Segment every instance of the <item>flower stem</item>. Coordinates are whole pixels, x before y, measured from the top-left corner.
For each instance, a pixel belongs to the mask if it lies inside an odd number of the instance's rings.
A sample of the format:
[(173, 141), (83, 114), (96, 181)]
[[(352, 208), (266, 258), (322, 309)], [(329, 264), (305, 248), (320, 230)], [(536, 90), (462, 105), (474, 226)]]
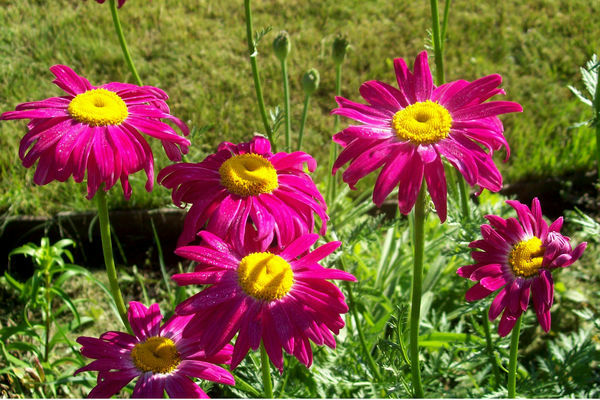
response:
[(414, 209), (413, 240), (414, 253), (413, 260), (414, 264), (411, 300), (410, 333), (410, 348), (411, 370), (413, 389), (414, 390), (413, 397), (418, 398), (422, 398), (424, 394), (422, 386), (420, 373), (419, 350), (418, 338), (419, 336), (420, 314), (422, 291), (423, 259), (424, 257), (424, 231), (426, 183), (423, 181)]
[(124, 34), (118, 15), (116, 0), (109, 0), (109, 4), (111, 11), (113, 21), (115, 28), (121, 47), (125, 60), (136, 82), (139, 86), (143, 85), (139, 75), (136, 69), (134, 64), (126, 42)]
[(593, 100), (594, 100), (594, 104), (595, 118), (594, 118), (596, 130), (596, 164), (599, 182), (600, 180), (600, 65), (595, 66), (598, 70), (597, 74), (597, 78), (595, 94)]
[(490, 363), (491, 363), (495, 379), (493, 388), (497, 386), (500, 381), (499, 371), (498, 367), (494, 353), (494, 348), (492, 342), (490, 327), (489, 319), (487, 310), (484, 310), (483, 315), (483, 325), (485, 334), (486, 342), (486, 346)]
[(435, 60), (436, 70), (436, 77), (435, 81), (438, 86), (444, 82), (443, 50), (442, 48), (440, 27), (439, 18), (439, 13), (438, 0), (430, 0), (430, 4), (432, 17), (432, 30)]
[(45, 268), (45, 294), (46, 298), (45, 311), (44, 319), (45, 317), (45, 337), (44, 356), (43, 360), (47, 362), (49, 358), (49, 352), (50, 348), (49, 343), (49, 338), (51, 326), (51, 310), (52, 298), (50, 289), (51, 287), (51, 277), (48, 264)]
[(273, 394), (271, 377), (270, 366), (270, 361), (263, 342), (262, 341), (260, 347), (261, 361), (262, 377), (264, 389), (264, 398), (273, 398)]
[(287, 65), (286, 58), (281, 61), (282, 79), (283, 79), (284, 97), (285, 124), (285, 149), (288, 153), (291, 151), (291, 127), (290, 100), (289, 81)]
[[(329, 207), (333, 207), (333, 203), (336, 196), (336, 177), (332, 174), (328, 174), (328, 178), (326, 196), (327, 203)], [(335, 90), (336, 96), (341, 96), (341, 62), (336, 64), (336, 75)], [(337, 144), (332, 141), (330, 146), (329, 161), (329, 171), (332, 171), (334, 163), (337, 157)], [(334, 131), (336, 134), (339, 130), (339, 124), (340, 120), (338, 115), (334, 115)]]
[(104, 258), (110, 291), (122, 320), (126, 328), (131, 332), (131, 329), (127, 317), (127, 312), (119, 286), (117, 276), (113, 255), (110, 231), (110, 225), (107, 206), (106, 195), (102, 186), (100, 187), (95, 195), (97, 202), (99, 223), (100, 227), (102, 245)]
[(522, 314), (518, 319), (513, 329), (511, 334), (510, 355), (509, 363), (508, 388), (508, 398), (515, 398), (516, 392), (516, 378), (517, 362), (518, 352), (519, 338), (521, 326)]
[(259, 110), (266, 134), (271, 144), (273, 152), (277, 152), (277, 146), (274, 140), (273, 135), (267, 116), (260, 79), (257, 62), (257, 53), (256, 44), (254, 41), (253, 36), (252, 17), (250, 5), (250, 0), (244, 0), (245, 7), (246, 23), (247, 40), (252, 72)]
[(310, 96), (306, 94), (304, 101), (303, 110), (300, 127), (299, 129), (298, 140), (297, 150), (300, 151), (301, 149), (304, 131), (305, 124), (307, 119), (308, 109), (310, 100)]
[[(367, 346), (365, 337), (361, 327), (361, 324), (358, 318), (358, 314), (350, 282), (344, 282), (345, 287), (348, 293), (349, 303), (350, 301), (349, 307), (353, 317), (361, 345), (363, 351), (367, 359), (371, 371), (378, 382), (382, 381), (380, 371), (377, 365), (372, 356), (371, 352)], [(346, 270), (344, 265), (344, 270)]]

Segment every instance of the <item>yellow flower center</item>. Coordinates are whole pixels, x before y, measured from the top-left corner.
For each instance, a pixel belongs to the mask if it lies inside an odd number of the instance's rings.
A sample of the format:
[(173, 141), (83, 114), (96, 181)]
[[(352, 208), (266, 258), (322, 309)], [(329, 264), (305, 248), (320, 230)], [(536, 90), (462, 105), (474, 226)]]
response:
[(398, 138), (405, 141), (409, 141), (417, 145), (424, 144), (433, 144), (447, 137), (450, 131), (452, 123), (452, 118), (447, 109), (437, 103), (427, 100), (428, 101), (415, 103), (395, 113), (392, 120), (392, 126)]
[(180, 364), (180, 356), (173, 341), (165, 337), (155, 336), (147, 339), (145, 342), (136, 344), (131, 353), (132, 360), (137, 368), (144, 372), (162, 373), (164, 374), (172, 371)]
[(114, 92), (103, 89), (91, 89), (74, 97), (69, 104), (68, 111), (72, 118), (80, 122), (85, 123), (91, 126), (95, 126), (118, 125), (126, 119), (128, 115), (127, 104)]
[(541, 240), (537, 237), (533, 237), (522, 241), (516, 244), (511, 251), (508, 258), (509, 263), (512, 268), (514, 274), (521, 277), (528, 278), (537, 274), (542, 265), (545, 249), (542, 245)]
[(245, 293), (259, 300), (267, 301), (271, 301), (282, 298), (290, 291), (293, 281), (293, 272), (289, 263), (281, 257), (267, 252), (250, 253), (241, 260), (238, 269), (238, 282)]
[(233, 156), (224, 162), (219, 169), (221, 180), (221, 184), (227, 188), (230, 192), (243, 197), (251, 196), (255, 196), (262, 193), (270, 193), (278, 187), (278, 181), (277, 172), (270, 161), (257, 154), (251, 153)]

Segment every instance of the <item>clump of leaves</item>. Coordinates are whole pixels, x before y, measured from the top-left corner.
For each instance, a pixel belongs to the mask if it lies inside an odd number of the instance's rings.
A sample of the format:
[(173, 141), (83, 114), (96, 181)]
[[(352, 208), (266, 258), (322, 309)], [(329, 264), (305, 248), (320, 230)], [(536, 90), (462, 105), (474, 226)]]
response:
[(73, 263), (73, 257), (67, 247), (75, 245), (72, 240), (64, 239), (52, 244), (47, 237), (43, 237), (39, 246), (29, 243), (13, 250), (8, 256), (23, 255), (32, 259), (35, 265), (35, 269), (31, 277), (24, 282), (20, 282), (6, 271), (2, 279), (2, 285), (11, 287), (22, 306), (19, 322), (9, 320), (6, 327), (0, 328), (0, 375), (10, 386), (11, 396), (38, 397), (60, 397), (71, 394), (73, 382), (86, 382), (89, 378), (72, 376), (74, 371), (85, 363), (78, 350), (78, 346), (67, 333), (76, 331), (93, 321), (91, 317), (82, 316), (76, 306), (88, 300), (82, 298), (72, 299), (63, 289), (66, 283), (77, 276), (82, 276), (96, 283), (106, 294), (109, 290), (84, 268)]

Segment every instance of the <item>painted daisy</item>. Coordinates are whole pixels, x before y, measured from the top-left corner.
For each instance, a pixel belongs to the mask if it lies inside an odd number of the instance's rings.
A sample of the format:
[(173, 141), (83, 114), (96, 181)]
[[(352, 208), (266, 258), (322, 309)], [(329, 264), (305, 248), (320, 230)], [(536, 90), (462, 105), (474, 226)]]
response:
[[(399, 89), (379, 81), (367, 81), (360, 88), (360, 93), (369, 104), (356, 103), (341, 97), (335, 97), (339, 106), (331, 113), (351, 118), (363, 124), (349, 127), (333, 136), (333, 140), (344, 147), (333, 167), (333, 174), (346, 163), (351, 162), (341, 177), (353, 189), (358, 180), (382, 166), (373, 191), (373, 202), (379, 206), (397, 185), (399, 209), (404, 214), (408, 214), (414, 205), (424, 179), (441, 221), (445, 221), (447, 209), (446, 198), (447, 194), (445, 174), (441, 157), (445, 157), (465, 178), (470, 185), (497, 191), (502, 188), (502, 177), (491, 158), (492, 152), (504, 146), (509, 156), (509, 148), (503, 133), (503, 125), (496, 115), (523, 111), (518, 103), (503, 101), (483, 102), (496, 94), (505, 94), (502, 89), (497, 88), (501, 82), (500, 75), (490, 75), (471, 82), (459, 80), (436, 87), (433, 83), (425, 51), (416, 57), (413, 74), (409, 70), (404, 60), (400, 58), (393, 60)], [(490, 152), (486, 153), (478, 144), (485, 146)]]
[(303, 171), (303, 164), (307, 163), (309, 171), (314, 172), (317, 163), (310, 155), (300, 152), (272, 154), (269, 140), (256, 135), (250, 142), (235, 145), (228, 142), (221, 143), (216, 153), (209, 156), (200, 163), (181, 163), (168, 166), (160, 171), (157, 182), (172, 190), (172, 199), (175, 204), (183, 208), (187, 202), (192, 205), (186, 217), (178, 246), (188, 244), (196, 238), (196, 234), (207, 224), (205, 229), (226, 240), (233, 238), (240, 247), (247, 229), (256, 230), (258, 234), (257, 239), (269, 247), (275, 235), (279, 247), (288, 244), (302, 234), (314, 232), (314, 212), (322, 220), (321, 235), (326, 232), (327, 215), (325, 202), (309, 175)]
[(207, 352), (217, 350), (228, 342), (238, 333), (232, 357), (231, 367), (235, 368), (245, 356), (250, 348), (256, 350), (262, 341), (271, 360), (281, 373), (283, 369), (282, 348), (308, 367), (312, 364), (312, 352), (309, 339), (318, 345), (326, 345), (334, 349), (336, 344), (332, 333), (338, 334), (344, 323), (340, 315), (348, 311), (344, 296), (338, 288), (326, 280), (335, 279), (355, 281), (355, 277), (349, 273), (336, 269), (324, 268), (317, 263), (340, 246), (340, 242), (329, 242), (309, 253), (310, 248), (318, 239), (318, 234), (307, 234), (298, 238), (281, 250), (264, 248), (248, 234), (248, 239), (241, 247), (228, 244), (210, 232), (204, 231), (200, 233), (204, 245), (180, 247), (174, 252), (180, 256), (198, 262), (194, 273), (175, 274), (172, 278), (180, 285), (212, 285), (178, 305), (176, 312), (181, 315), (196, 314), (184, 330), (184, 335), (194, 335), (201, 330), (200, 342)]
[(461, 267), (456, 273), (462, 277), (478, 282), (466, 292), (466, 301), (481, 300), (501, 288), (492, 303), (489, 312), (490, 320), (496, 319), (503, 311), (498, 330), (500, 336), (506, 336), (512, 329), (520, 315), (527, 310), (531, 295), (538, 320), (542, 328), (548, 333), (551, 325), (550, 309), (553, 303), (554, 286), (551, 271), (556, 268), (565, 268), (580, 258), (586, 247), (585, 241), (572, 250), (569, 238), (559, 233), (564, 220), (561, 216), (549, 226), (543, 219), (539, 201), (536, 197), (532, 202), (531, 209), (518, 201), (507, 201), (517, 212), (518, 219), (512, 218), (505, 219), (494, 215), (485, 216), (489, 223), (481, 226), (482, 239), (471, 242), (469, 247), (484, 250), (471, 252), (476, 264)]
[(87, 337), (78, 337), (77, 342), (83, 346), (81, 350), (82, 355), (96, 360), (76, 371), (75, 375), (85, 371), (98, 371), (97, 384), (87, 396), (93, 398), (109, 398), (116, 394), (134, 378), (139, 377), (133, 391), (133, 398), (163, 398), (165, 389), (170, 398), (207, 398), (206, 393), (193, 381), (193, 377), (234, 386), (234, 379), (228, 371), (216, 364), (228, 364), (231, 358), (232, 348), (229, 344), (208, 356), (193, 338), (182, 338), (182, 331), (190, 321), (190, 317), (175, 316), (161, 326), (162, 317), (158, 304), (154, 304), (148, 308), (137, 302), (129, 302), (128, 319), (135, 336), (126, 333), (110, 331), (103, 334), (99, 338)]
[(168, 157), (173, 161), (181, 161), (181, 153), (186, 153), (190, 144), (189, 140), (177, 134), (171, 126), (160, 120), (164, 119), (172, 122), (186, 135), (190, 132), (183, 122), (169, 114), (169, 109), (165, 101), (168, 97), (163, 91), (155, 87), (113, 82), (97, 87), (91, 86), (87, 79), (78, 75), (66, 65), (54, 65), (49, 70), (57, 77), (53, 82), (65, 91), (68, 95), (17, 105), (16, 110), (3, 113), (0, 120), (29, 119), (28, 132), (20, 142), (19, 154), (24, 166), (28, 168), (39, 160), (33, 179), (36, 184), (43, 185), (55, 180), (64, 182), (72, 175), (75, 182), (82, 182), (87, 170), (87, 198), (91, 199), (102, 184), (106, 192), (120, 179), (125, 198), (129, 199), (132, 191), (127, 176), (144, 168), (147, 176), (146, 190), (152, 190), (154, 178), (154, 161), (152, 151), (141, 133), (160, 139)]

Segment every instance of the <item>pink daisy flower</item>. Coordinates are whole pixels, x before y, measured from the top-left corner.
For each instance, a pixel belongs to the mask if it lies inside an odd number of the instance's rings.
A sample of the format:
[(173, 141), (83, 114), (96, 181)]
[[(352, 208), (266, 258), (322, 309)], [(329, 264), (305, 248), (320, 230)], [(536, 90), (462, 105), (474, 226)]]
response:
[[(349, 127), (333, 136), (333, 140), (344, 147), (333, 167), (334, 175), (340, 167), (349, 162), (349, 166), (342, 175), (344, 181), (353, 189), (358, 180), (382, 166), (373, 191), (373, 201), (379, 207), (397, 185), (399, 210), (407, 215), (413, 207), (424, 179), (441, 221), (445, 221), (447, 209), (446, 199), (447, 191), (442, 156), (457, 168), (471, 186), (477, 185), (498, 192), (502, 186), (502, 177), (491, 158), (492, 152), (504, 146), (509, 156), (509, 148), (503, 133), (503, 126), (497, 115), (506, 113), (523, 111), (518, 103), (503, 101), (482, 102), (497, 94), (504, 94), (503, 90), (496, 87), (501, 83), (500, 75), (490, 75), (471, 82), (460, 80), (436, 87), (433, 83), (425, 51), (416, 57), (413, 74), (409, 70), (404, 60), (400, 58), (393, 60), (399, 89), (379, 81), (367, 81), (360, 88), (360, 93), (369, 104), (356, 103), (341, 97), (335, 97), (339, 106), (332, 113), (351, 118), (363, 124)], [(479, 144), (490, 150), (488, 155)]]
[(312, 364), (312, 352), (309, 339), (318, 345), (326, 345), (334, 349), (336, 344), (332, 332), (338, 334), (344, 323), (340, 315), (348, 311), (343, 293), (328, 279), (357, 280), (352, 274), (336, 269), (324, 268), (317, 263), (340, 246), (340, 242), (329, 242), (309, 253), (310, 248), (318, 239), (318, 234), (307, 234), (298, 238), (281, 250), (275, 249), (267, 250), (251, 237), (241, 246), (231, 245), (209, 232), (200, 232), (204, 245), (178, 248), (174, 253), (198, 263), (194, 272), (173, 275), (172, 279), (180, 285), (212, 285), (178, 305), (175, 311), (181, 315), (195, 315), (184, 331), (184, 335), (193, 334), (201, 331), (200, 342), (209, 354), (226, 344), (238, 333), (232, 357), (231, 367), (235, 368), (245, 356), (250, 348), (256, 350), (262, 341), (271, 360), (281, 373), (283, 369), (282, 348), (308, 367)]
[(183, 122), (169, 114), (169, 109), (165, 101), (168, 97), (163, 91), (155, 87), (113, 82), (97, 87), (91, 86), (87, 79), (78, 75), (66, 65), (54, 65), (49, 70), (57, 77), (53, 82), (65, 91), (67, 95), (18, 105), (15, 111), (5, 112), (0, 116), (0, 120), (29, 119), (28, 132), (20, 142), (19, 154), (24, 166), (28, 168), (39, 160), (33, 179), (36, 184), (43, 185), (55, 180), (64, 182), (72, 175), (75, 182), (82, 182), (87, 169), (87, 198), (91, 199), (102, 184), (106, 192), (120, 179), (125, 198), (129, 199), (132, 191), (127, 176), (144, 168), (147, 176), (146, 190), (152, 191), (154, 178), (154, 161), (152, 151), (140, 132), (161, 140), (167, 155), (173, 161), (181, 161), (181, 153), (187, 153), (190, 144), (189, 140), (177, 134), (172, 127), (160, 120), (171, 120), (186, 135), (190, 132)]
[(548, 227), (542, 216), (539, 200), (535, 198), (532, 202), (531, 209), (518, 201), (506, 201), (516, 210), (518, 218), (505, 219), (494, 215), (485, 216), (489, 223), (481, 226), (482, 239), (471, 242), (469, 247), (484, 250), (471, 252), (476, 264), (461, 267), (457, 272), (460, 276), (478, 282), (466, 292), (466, 301), (481, 300), (501, 288), (492, 303), (489, 312), (489, 319), (493, 320), (503, 312), (498, 330), (500, 336), (505, 336), (511, 331), (520, 315), (527, 310), (531, 295), (538, 320), (542, 328), (548, 333), (551, 325), (550, 309), (553, 303), (553, 293), (554, 287), (551, 271), (556, 268), (565, 268), (580, 258), (586, 247), (585, 241), (572, 250), (569, 238), (559, 233), (564, 220), (561, 216)]
[(314, 212), (322, 220), (321, 235), (326, 232), (327, 215), (325, 202), (312, 180), (303, 170), (303, 164), (307, 163), (309, 171), (314, 172), (317, 163), (310, 155), (300, 152), (272, 154), (269, 140), (256, 135), (250, 142), (235, 145), (226, 141), (220, 144), (216, 153), (209, 156), (201, 163), (181, 163), (168, 166), (160, 171), (157, 182), (173, 191), (172, 200), (177, 206), (184, 207), (184, 203), (192, 204), (184, 223), (184, 228), (178, 242), (179, 246), (191, 243), (207, 223), (205, 229), (226, 240), (235, 240), (240, 248), (247, 229), (256, 230), (258, 234), (257, 239), (263, 242), (265, 248), (270, 245), (275, 234), (279, 247), (287, 244), (299, 236), (314, 231)]
[(129, 302), (128, 319), (135, 336), (126, 333), (112, 331), (102, 334), (100, 338), (80, 337), (76, 341), (83, 346), (81, 350), (82, 355), (96, 360), (76, 371), (75, 375), (85, 371), (98, 371), (97, 384), (87, 396), (93, 398), (109, 398), (117, 393), (133, 379), (138, 377), (133, 393), (133, 398), (163, 398), (165, 389), (170, 398), (209, 398), (206, 394), (191, 378), (197, 378), (231, 385), (235, 384), (233, 377), (227, 370), (214, 364), (228, 364), (231, 358), (232, 348), (229, 344), (219, 349), (211, 355), (207, 355), (193, 338), (182, 338), (182, 331), (190, 321), (190, 317), (175, 316), (161, 326), (162, 317), (158, 304), (153, 304), (149, 309), (139, 302)]

